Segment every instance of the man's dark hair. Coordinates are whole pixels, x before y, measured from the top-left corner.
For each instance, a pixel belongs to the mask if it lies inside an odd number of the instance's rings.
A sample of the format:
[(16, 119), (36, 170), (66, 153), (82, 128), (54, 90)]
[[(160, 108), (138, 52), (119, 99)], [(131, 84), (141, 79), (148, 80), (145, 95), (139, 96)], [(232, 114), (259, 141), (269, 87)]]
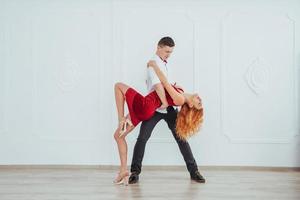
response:
[(175, 44), (174, 40), (170, 37), (164, 37), (160, 39), (158, 43), (158, 45), (162, 47), (162, 46), (166, 46), (173, 47), (175, 46)]

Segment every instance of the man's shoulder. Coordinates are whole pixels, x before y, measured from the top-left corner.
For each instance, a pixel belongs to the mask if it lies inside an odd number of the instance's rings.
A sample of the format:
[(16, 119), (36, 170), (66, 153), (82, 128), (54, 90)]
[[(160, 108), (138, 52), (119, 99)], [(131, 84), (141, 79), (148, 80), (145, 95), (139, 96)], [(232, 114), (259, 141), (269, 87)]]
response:
[[(152, 60), (156, 61), (157, 65), (161, 68), (161, 64), (160, 61), (161, 61), (157, 55), (155, 53), (147, 62), (151, 60)], [(153, 68), (149, 67), (146, 66), (146, 70), (148, 74), (149, 73), (154, 72)]]
[(156, 54), (152, 55), (153, 56), (149, 59), (152, 60), (158, 60), (158, 56)]

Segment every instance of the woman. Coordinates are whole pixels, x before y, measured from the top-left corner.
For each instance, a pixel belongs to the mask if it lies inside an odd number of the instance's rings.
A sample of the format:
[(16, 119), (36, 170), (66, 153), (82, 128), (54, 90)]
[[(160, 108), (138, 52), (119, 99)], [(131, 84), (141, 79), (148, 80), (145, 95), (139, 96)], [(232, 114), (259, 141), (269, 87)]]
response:
[[(117, 83), (115, 86), (115, 96), (119, 122), (119, 126), (115, 132), (114, 137), (117, 143), (118, 147), (121, 164), (119, 173), (114, 181), (117, 184), (128, 184), (129, 173), (127, 169), (127, 144), (125, 138), (128, 133), (130, 133), (139, 122), (150, 119), (154, 114), (156, 109), (160, 107), (161, 103), (160, 99), (155, 91), (150, 93), (144, 97), (132, 88), (122, 83)], [(181, 106), (181, 110), (178, 114), (176, 124), (176, 131), (179, 137), (184, 140), (193, 135), (198, 131), (203, 119), (203, 110), (201, 100), (198, 94), (191, 94), (185, 93), (180, 87), (170, 84), (165, 76), (154, 61), (148, 61), (148, 67), (152, 67), (166, 90), (166, 98), (169, 106)], [(124, 118), (124, 107), (125, 99), (130, 113)]]

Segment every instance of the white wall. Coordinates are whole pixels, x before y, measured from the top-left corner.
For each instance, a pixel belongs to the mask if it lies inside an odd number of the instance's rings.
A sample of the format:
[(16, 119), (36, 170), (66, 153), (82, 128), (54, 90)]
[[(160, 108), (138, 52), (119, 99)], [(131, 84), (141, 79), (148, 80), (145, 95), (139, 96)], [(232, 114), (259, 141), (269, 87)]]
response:
[[(175, 39), (176, 47), (170, 61), (173, 77), (188, 91), (197, 91), (201, 94), (205, 108), (205, 122), (200, 134), (189, 141), (198, 165), (296, 166), (300, 166), (299, 107), (299, 80), (300, 46), (299, 40), (300, 2), (295, 0), (240, 1), (236, 0), (192, 1), (91, 1), (41, 1), (1, 0), (0, 5), (0, 164), (118, 164), (117, 149), (112, 135), (117, 123), (113, 89), (113, 84), (118, 81), (123, 81), (133, 86), (145, 95), (146, 91), (144, 81), (145, 63), (154, 54), (156, 42), (163, 36), (170, 35)], [(177, 146), (163, 120), (156, 128), (147, 146), (144, 164), (159, 165), (183, 165), (184, 163)], [(128, 137), (130, 162), (133, 147), (139, 128)]]

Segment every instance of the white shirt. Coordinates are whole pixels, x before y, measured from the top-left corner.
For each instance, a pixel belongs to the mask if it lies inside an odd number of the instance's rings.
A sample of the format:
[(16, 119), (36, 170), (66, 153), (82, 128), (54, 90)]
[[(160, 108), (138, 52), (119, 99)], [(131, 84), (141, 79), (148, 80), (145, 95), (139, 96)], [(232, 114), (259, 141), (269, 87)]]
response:
[[(151, 67), (147, 67), (147, 72), (146, 79), (147, 89), (149, 93), (153, 91), (156, 84), (161, 83), (161, 82), (155, 72), (153, 68)], [(164, 74), (167, 78), (169, 81), (169, 75), (168, 70), (167, 63), (162, 60), (159, 56), (155, 54), (152, 58), (151, 60), (155, 60), (157, 64), (160, 69)], [(158, 109), (155, 111), (162, 113), (167, 113), (167, 111), (166, 109), (160, 110), (162, 109)]]

